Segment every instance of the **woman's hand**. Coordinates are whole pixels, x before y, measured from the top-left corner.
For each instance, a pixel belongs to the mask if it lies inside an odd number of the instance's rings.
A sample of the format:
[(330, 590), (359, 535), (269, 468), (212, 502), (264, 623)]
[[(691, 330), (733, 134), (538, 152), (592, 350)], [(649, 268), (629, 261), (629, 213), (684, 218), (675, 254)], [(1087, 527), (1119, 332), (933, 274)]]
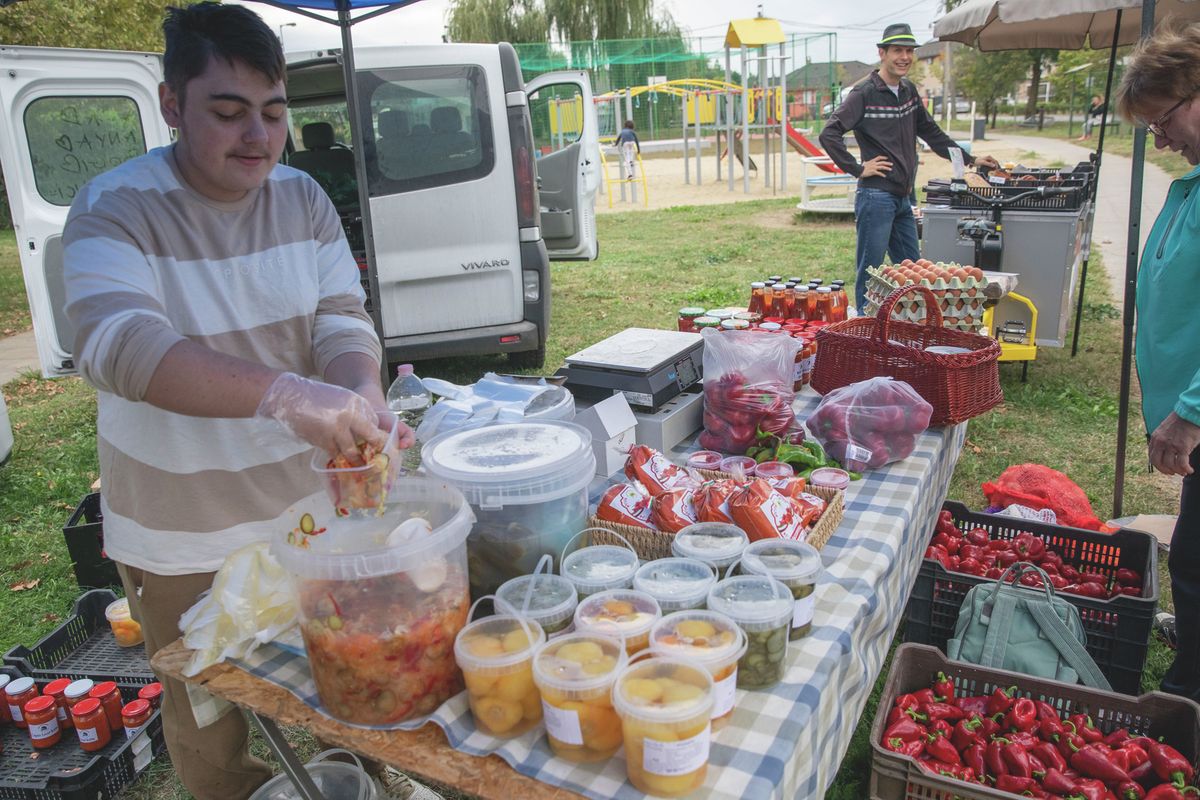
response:
[(1191, 453), (1200, 443), (1200, 427), (1185, 420), (1173, 412), (1155, 429), (1150, 438), (1149, 447), (1149, 458), (1153, 467), (1164, 474), (1173, 475), (1188, 475), (1194, 472), (1189, 462)]

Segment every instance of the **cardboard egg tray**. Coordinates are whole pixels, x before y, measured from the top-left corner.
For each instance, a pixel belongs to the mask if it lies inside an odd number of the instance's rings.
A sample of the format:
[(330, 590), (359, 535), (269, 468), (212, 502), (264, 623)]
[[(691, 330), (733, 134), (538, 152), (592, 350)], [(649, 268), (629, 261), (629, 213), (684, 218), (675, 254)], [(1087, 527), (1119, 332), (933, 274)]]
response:
[[(940, 301), (940, 308), (943, 318), (943, 327), (977, 333), (983, 328), (984, 287), (987, 280), (953, 278), (948, 282), (940, 278), (932, 282), (922, 280), (921, 285), (929, 288)], [(898, 287), (898, 283), (883, 276), (877, 268), (869, 268), (868, 275), (866, 305), (866, 314), (875, 315), (883, 301)], [(919, 294), (905, 297), (893, 308), (893, 318), (919, 324), (925, 321), (925, 295)]]

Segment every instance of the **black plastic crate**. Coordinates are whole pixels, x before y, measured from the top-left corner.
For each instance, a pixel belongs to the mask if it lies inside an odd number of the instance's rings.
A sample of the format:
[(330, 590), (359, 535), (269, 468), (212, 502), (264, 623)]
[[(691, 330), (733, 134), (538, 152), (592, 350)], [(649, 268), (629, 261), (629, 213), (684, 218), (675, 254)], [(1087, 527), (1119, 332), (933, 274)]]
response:
[(77, 581), (81, 588), (104, 588), (122, 585), (114, 562), (105, 555), (103, 547), (103, 525), (99, 493), (91, 493), (84, 497), (63, 528), (63, 532), (67, 547), (72, 560)]
[[(1066, 564), (1112, 577), (1119, 568), (1130, 568), (1143, 574), (1142, 597), (1118, 596), (1106, 601), (1059, 591), (1058, 595), (1079, 609), (1087, 637), (1087, 649), (1116, 691), (1131, 695), (1140, 692), (1140, 684), (1158, 600), (1157, 541), (1149, 534), (1125, 529), (1109, 534), (1041, 523), (1007, 516), (970, 512), (964, 504), (947, 501), (942, 508), (951, 512), (959, 529), (984, 528), (992, 539), (1011, 539), (1024, 531), (1043, 537), (1047, 547), (1059, 553)], [(994, 580), (946, 570), (940, 562), (927, 558), (923, 561), (906, 610), (905, 641), (934, 645), (945, 652), (947, 641), (953, 637), (962, 603), (969, 589)]]
[(46, 681), (62, 677), (75, 679), (90, 678), (97, 681), (112, 680), (124, 689), (131, 687), (135, 689), (157, 680), (150, 667), (144, 646), (121, 647), (116, 642), (104, 614), (106, 607), (118, 598), (108, 589), (97, 589), (85, 593), (76, 600), (70, 618), (32, 647), (15, 646), (4, 655), (4, 663), (39, 681)]
[[(1065, 186), (1057, 185), (1065, 191), (1042, 195), (1032, 195), (1003, 205), (1003, 211), (1033, 210), (1038, 211), (1078, 211), (1087, 197), (1086, 186)], [(982, 209), (987, 210), (991, 208), (990, 200), (1014, 198), (1027, 193), (1039, 187), (1024, 186), (1018, 183), (1013, 185), (980, 187), (970, 187), (971, 192), (950, 192), (950, 207), (956, 209)]]
[[(114, 734), (112, 742), (100, 751), (89, 753), (81, 750), (74, 729), (63, 730), (62, 740), (52, 748), (35, 751), (26, 731), (10, 725), (0, 727), (0, 739), (4, 751), (0, 759), (0, 800), (111, 800), (142, 773), (154, 758), (166, 749), (160, 712), (155, 710), (143, 733), (131, 740), (122, 733)], [(125, 703), (136, 698), (137, 687), (124, 687), (121, 692)], [(17, 678), (21, 672), (10, 667), (0, 667), (4, 674)], [(39, 689), (46, 683), (38, 679)]]

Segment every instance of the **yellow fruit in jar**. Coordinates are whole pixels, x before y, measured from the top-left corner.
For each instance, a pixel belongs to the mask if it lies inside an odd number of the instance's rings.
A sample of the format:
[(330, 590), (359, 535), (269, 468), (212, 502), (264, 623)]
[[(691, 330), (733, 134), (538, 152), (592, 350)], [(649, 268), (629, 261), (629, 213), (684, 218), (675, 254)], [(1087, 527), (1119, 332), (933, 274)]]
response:
[(580, 664), (584, 664), (604, 656), (603, 649), (598, 643), (589, 641), (576, 641), (562, 645), (555, 653), (558, 658)]
[(690, 725), (676, 728), (675, 732), (679, 740), (684, 740), (692, 738), (699, 735), (709, 724), (709, 719), (702, 719)]
[(523, 715), (523, 720), (538, 720), (542, 718), (543, 712), (540, 695), (535, 691), (526, 694), (521, 700)]
[(505, 650), (502, 641), (495, 637), (482, 635), (478, 635), (470, 638), (466, 643), (466, 649), (473, 656), (480, 658), (493, 658), (504, 654)]
[(510, 730), (523, 719), (523, 710), (520, 703), (507, 700), (494, 696), (489, 696), (479, 700), (475, 705), (475, 713), (480, 726), (493, 734), (500, 735)]
[(662, 699), (663, 705), (671, 705), (695, 702), (704, 696), (703, 690), (696, 686), (676, 681), (669, 687), (664, 692)]
[(679, 622), (676, 627), (676, 634), (682, 637), (694, 639), (701, 638), (707, 638), (715, 636), (717, 632), (716, 628), (707, 620), (697, 619), (692, 619)]
[(470, 671), (463, 670), (463, 674), (467, 690), (471, 695), (478, 696), (484, 696), (492, 693), (500, 677), (482, 672)]
[(518, 628), (505, 634), (502, 640), (502, 646), (505, 653), (516, 653), (529, 648), (530, 642), (527, 632), (522, 628)]
[(646, 704), (658, 702), (663, 696), (663, 687), (656, 679), (632, 678), (624, 682), (623, 691), (626, 696), (635, 702), (639, 701)]
[(580, 718), (581, 732), (585, 745), (595, 750), (602, 751), (616, 750), (622, 742), (622, 729), (620, 719), (610, 705), (579, 704), (583, 707), (578, 710)]
[(632, 615), (637, 611), (631, 602), (616, 600), (608, 600), (603, 604), (601, 612), (604, 616), (611, 617), (620, 617)]
[(495, 695), (508, 701), (521, 702), (527, 694), (537, 695), (536, 689), (533, 683), (531, 671), (527, 668), (516, 672), (505, 674), (498, 679), (495, 688)]
[(594, 676), (607, 674), (616, 668), (616, 658), (612, 656), (601, 656), (600, 658), (588, 661), (582, 665), (583, 672), (587, 675)]
[(667, 796), (674, 796), (684, 794), (699, 786), (702, 781), (704, 773), (703, 769), (688, 774), (673, 776), (664, 776), (644, 771), (641, 776), (648, 794), (653, 794)]

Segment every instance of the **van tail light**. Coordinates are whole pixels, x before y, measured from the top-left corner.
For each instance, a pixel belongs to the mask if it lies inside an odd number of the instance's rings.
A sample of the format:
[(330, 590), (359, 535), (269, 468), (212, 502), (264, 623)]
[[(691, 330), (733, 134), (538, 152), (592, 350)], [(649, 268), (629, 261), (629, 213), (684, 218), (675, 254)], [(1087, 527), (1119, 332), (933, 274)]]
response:
[(527, 106), (512, 106), (508, 110), (508, 119), (516, 193), (518, 217), (518, 226), (524, 228), (538, 225), (538, 196), (533, 158), (533, 141)]
[(506, 335), (499, 338), (500, 344), (507, 344), (516, 343), (520, 341), (520, 335)]
[(365, 273), (368, 269), (368, 263), (365, 255), (361, 256), (355, 256), (354, 259), (359, 270)]

